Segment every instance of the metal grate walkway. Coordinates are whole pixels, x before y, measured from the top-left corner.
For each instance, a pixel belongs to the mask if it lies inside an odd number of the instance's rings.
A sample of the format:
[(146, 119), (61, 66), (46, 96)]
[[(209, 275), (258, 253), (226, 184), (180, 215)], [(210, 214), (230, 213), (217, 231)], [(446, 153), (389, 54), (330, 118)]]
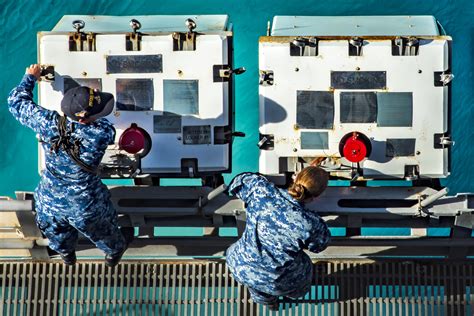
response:
[(335, 261), (314, 263), (315, 274), (311, 291), (305, 298), (295, 301), (280, 300), (279, 311), (273, 311), (249, 301), (248, 291), (233, 280), (223, 261), (182, 261), (124, 262), (114, 269), (107, 268), (102, 262), (89, 262), (81, 261), (73, 267), (51, 262), (0, 262), (0, 315), (189, 315), (353, 315), (472, 315), (474, 311), (474, 262), (411, 262), (393, 261), (379, 262)]

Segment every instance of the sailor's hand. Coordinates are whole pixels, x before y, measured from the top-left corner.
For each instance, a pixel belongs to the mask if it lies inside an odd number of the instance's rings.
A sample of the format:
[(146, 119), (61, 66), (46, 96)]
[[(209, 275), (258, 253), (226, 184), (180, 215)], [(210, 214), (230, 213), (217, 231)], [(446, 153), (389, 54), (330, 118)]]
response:
[(26, 74), (29, 74), (35, 76), (37, 80), (39, 80), (41, 73), (41, 66), (38, 64), (33, 64), (26, 68)]

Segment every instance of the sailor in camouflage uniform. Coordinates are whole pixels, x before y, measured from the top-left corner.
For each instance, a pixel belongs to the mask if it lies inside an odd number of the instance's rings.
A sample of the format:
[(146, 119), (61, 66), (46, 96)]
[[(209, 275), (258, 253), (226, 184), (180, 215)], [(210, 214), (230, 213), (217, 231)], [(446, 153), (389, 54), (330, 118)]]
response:
[[(52, 111), (35, 104), (32, 92), (42, 70), (39, 65), (31, 65), (19, 85), (11, 91), (8, 100), (9, 110), (20, 123), (32, 129), (38, 136), (44, 150), (46, 167), (42, 173), (40, 182), (34, 193), (37, 225), (49, 240), (49, 247), (59, 253), (66, 264), (76, 263), (75, 249), (79, 231), (88, 238), (106, 254), (106, 263), (110, 266), (116, 265), (127, 247), (127, 242), (118, 227), (116, 212), (110, 200), (110, 193), (97, 174), (96, 169), (100, 162), (108, 145), (114, 143), (115, 129), (107, 119), (101, 117), (108, 115), (113, 110), (114, 100), (111, 94), (103, 93), (84, 87), (78, 87), (68, 90), (64, 96), (61, 107), (67, 118), (61, 116), (56, 111)], [(70, 148), (76, 145), (77, 155), (73, 158)], [(63, 136), (60, 132), (62, 119), (63, 121)]]
[(330, 238), (330, 233), (326, 224), (316, 212), (305, 208), (304, 204), (321, 194), (327, 186), (328, 176), (326, 172), (318, 167), (311, 166), (302, 170), (296, 177), (294, 182), (288, 190), (278, 188), (261, 175), (253, 173), (244, 173), (237, 176), (233, 179), (228, 190), (246, 203), (246, 227), (242, 237), (227, 250), (227, 264), (235, 279), (248, 287), (252, 298), (254, 302), (268, 305), (272, 308), (276, 308), (278, 296), (297, 298), (306, 294), (310, 290), (312, 275), (312, 263), (308, 255), (304, 253), (303, 249), (308, 249), (313, 252), (322, 252), (326, 247)]

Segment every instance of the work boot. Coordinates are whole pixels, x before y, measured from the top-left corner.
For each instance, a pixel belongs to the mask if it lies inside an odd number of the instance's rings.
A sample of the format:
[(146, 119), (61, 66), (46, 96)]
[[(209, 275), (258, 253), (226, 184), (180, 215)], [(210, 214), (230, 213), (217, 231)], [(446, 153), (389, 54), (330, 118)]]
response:
[(75, 264), (77, 260), (75, 252), (71, 252), (71, 253), (64, 254), (60, 253), (60, 256), (64, 263), (64, 264), (69, 265), (73, 265)]
[(105, 257), (105, 262), (108, 267), (113, 267), (117, 265), (122, 257), (122, 256), (127, 249), (128, 247), (128, 245), (126, 245), (124, 249), (120, 252), (116, 254), (112, 255), (107, 254)]
[(124, 249), (120, 252), (116, 254), (112, 255), (108, 255), (108, 253), (105, 257), (105, 262), (107, 266), (112, 267), (116, 266), (118, 264), (122, 257), (124, 253), (128, 248), (128, 245), (133, 241), (134, 237), (134, 228), (132, 227), (121, 227), (120, 229), (124, 237), (126, 243)]

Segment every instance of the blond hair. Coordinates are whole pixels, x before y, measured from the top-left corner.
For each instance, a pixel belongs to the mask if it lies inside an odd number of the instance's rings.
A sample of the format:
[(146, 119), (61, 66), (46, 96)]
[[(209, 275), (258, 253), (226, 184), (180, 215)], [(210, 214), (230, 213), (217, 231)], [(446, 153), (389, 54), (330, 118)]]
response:
[(295, 180), (290, 186), (288, 190), (289, 194), (298, 201), (301, 202), (307, 199), (319, 196), (326, 188), (328, 184), (329, 177), (326, 171), (325, 171), (319, 167), (314, 166), (310, 166), (305, 168), (300, 172), (296, 176)]

